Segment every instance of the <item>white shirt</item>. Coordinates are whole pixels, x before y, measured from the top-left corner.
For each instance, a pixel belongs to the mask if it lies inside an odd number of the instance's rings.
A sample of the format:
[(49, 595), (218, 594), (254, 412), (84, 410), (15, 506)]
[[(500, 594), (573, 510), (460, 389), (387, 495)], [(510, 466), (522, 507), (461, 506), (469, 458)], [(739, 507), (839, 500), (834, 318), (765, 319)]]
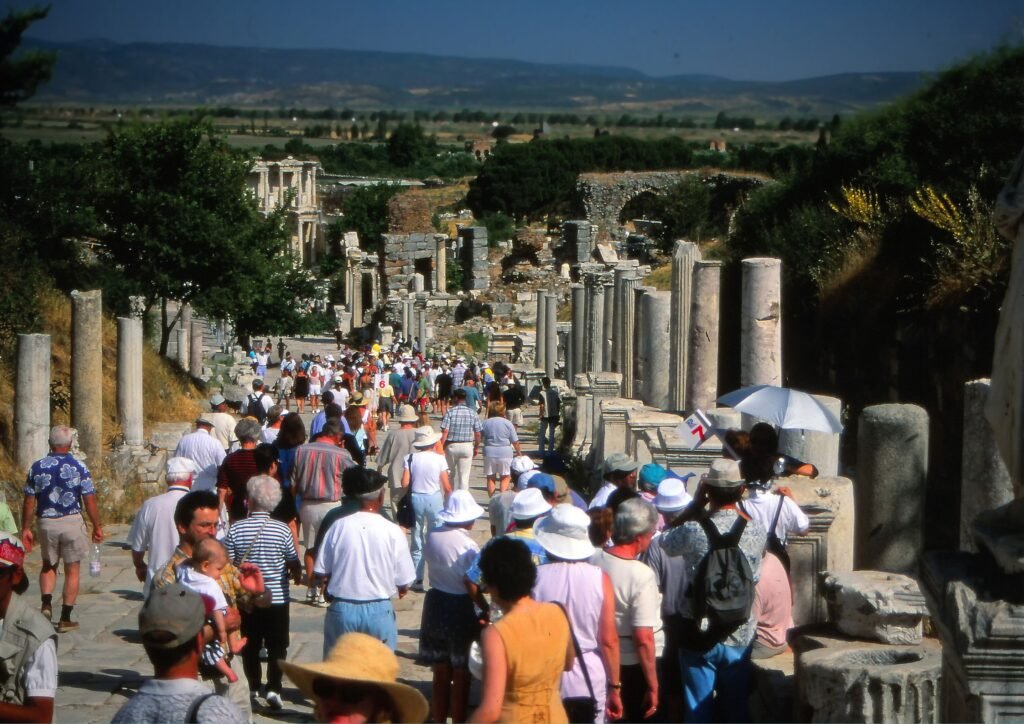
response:
[(280, 427), (267, 427), (262, 430), (260, 436), (261, 442), (273, 444), (276, 440), (280, 431)]
[(606, 506), (609, 496), (615, 491), (617, 487), (613, 482), (606, 481), (594, 496), (589, 505), (589, 509), (593, 509)]
[(227, 602), (219, 581), (196, 570), (187, 563), (183, 563), (177, 567), (177, 580), (185, 587), (203, 596), (211, 598), (213, 602), (213, 608), (222, 612), (227, 611)]
[(445, 456), (430, 450), (421, 452), (415, 452), (410, 456), (406, 456), (403, 464), (403, 468), (410, 471), (410, 492), (414, 493), (431, 494), (442, 491), (440, 479), (441, 473), (449, 470)]
[(620, 641), (620, 656), (622, 666), (639, 663), (633, 638), (633, 629), (648, 627), (657, 632), (661, 627), (661, 596), (654, 571), (645, 564), (637, 560), (624, 560), (605, 551), (601, 551), (594, 561), (610, 577), (615, 601), (615, 619)]
[[(22, 668), (22, 681), (27, 698), (50, 698), (54, 700), (58, 684), (58, 669), (56, 649), (56, 644), (53, 638), (49, 638), (40, 644), (33, 656), (25, 661)], [(2, 631), (4, 620), (0, 618), (0, 631)]]
[(347, 409), (350, 393), (346, 388), (338, 386), (334, 391), (334, 402), (340, 406), (343, 412)]
[(258, 392), (253, 391), (248, 394), (246, 398), (247, 410), (247, 414), (254, 416), (256, 415), (248, 409), (250, 405), (256, 403), (258, 397), (258, 403), (261, 404), (265, 412), (268, 412), (270, 408), (274, 405), (273, 395), (269, 394), (264, 388)]
[(134, 552), (143, 553), (148, 551), (147, 572), (143, 595), (145, 600), (148, 595), (154, 575), (161, 571), (174, 552), (179, 542), (179, 536), (174, 519), (174, 511), (179, 500), (189, 491), (189, 487), (181, 485), (171, 485), (165, 493), (150, 498), (144, 502), (134, 520), (128, 536), (128, 542)]
[(234, 433), (234, 429), (238, 421), (234, 416), (226, 412), (212, 412), (204, 414), (204, 417), (210, 421), (213, 426), (212, 435), (221, 445), (226, 450), (231, 448), (234, 443), (237, 443), (237, 439)]
[(226, 456), (225, 447), (209, 432), (201, 428), (193, 432), (183, 436), (177, 445), (174, 456), (189, 458), (200, 468), (193, 482), (193, 490), (211, 490), (215, 488), (218, 469)]
[(784, 500), (775, 532), (781, 543), (785, 544), (788, 535), (795, 534), (799, 535), (807, 531), (809, 527), (809, 519), (796, 502), (787, 496), (783, 496), (751, 487), (748, 491), (748, 497), (742, 501), (742, 507), (752, 520), (757, 520), (768, 533), (781, 497)]
[(374, 601), (390, 599), (398, 588), (410, 585), (416, 578), (407, 540), (399, 526), (387, 520), (377, 513), (361, 511), (334, 521), (317, 553), (314, 571), (317, 575), (330, 575), (327, 591), (332, 597), (355, 601)]
[(424, 557), (429, 574), (431, 588), (435, 588), (450, 594), (467, 594), (464, 579), (467, 572), (479, 554), (479, 547), (464, 528), (441, 526), (432, 530), (428, 535), (424, 551)]

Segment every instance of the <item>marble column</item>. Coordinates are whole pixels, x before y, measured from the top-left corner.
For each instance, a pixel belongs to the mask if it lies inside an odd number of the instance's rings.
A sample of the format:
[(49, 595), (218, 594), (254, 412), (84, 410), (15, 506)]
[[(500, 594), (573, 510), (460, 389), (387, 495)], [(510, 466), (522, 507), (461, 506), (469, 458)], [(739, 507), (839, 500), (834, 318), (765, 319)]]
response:
[(130, 446), (138, 446), (143, 444), (143, 424), (142, 323), (140, 319), (118, 317), (118, 343), (117, 396), (118, 416), (126, 444)]
[(51, 342), (50, 335), (38, 334), (18, 334), (14, 419), (15, 425), (15, 444), (19, 471), (24, 474), (35, 461), (47, 454), (50, 424)]
[(924, 517), (928, 462), (929, 418), (924, 408), (909, 404), (885, 404), (866, 407), (859, 417), (858, 434), (855, 557), (855, 568), (916, 575), (923, 550)]
[(644, 378), (646, 380), (645, 357), (642, 351), (647, 321), (644, 316), (644, 306), (642, 302), (644, 295), (649, 292), (657, 291), (656, 288), (638, 285), (632, 290), (633, 294), (632, 301), (634, 317), (634, 332), (632, 344), (633, 348), (633, 379), (631, 385), (633, 393), (633, 399), (642, 399), (644, 386)]
[(190, 326), (189, 331), (190, 335), (189, 350), (190, 355), (188, 368), (191, 376), (197, 378), (201, 377), (203, 370), (203, 340), (204, 332), (202, 323), (193, 321)]
[(436, 280), (435, 287), (435, 291), (442, 294), (447, 292), (447, 237), (442, 236), (435, 237), (436, 242), (435, 273)]
[(353, 270), (353, 278), (352, 301), (351, 311), (353, 316), (353, 328), (361, 328), (364, 324), (363, 301), (362, 284), (363, 286), (363, 275), (361, 265), (356, 265)]
[(693, 266), (691, 315), (689, 349), (687, 360), (687, 387), (686, 398), (688, 409), (701, 409), (706, 411), (716, 406), (718, 391), (718, 373), (721, 275), (722, 263), (717, 261), (695, 261)]
[(538, 290), (535, 293), (536, 309), (534, 368), (547, 370), (546, 361), (546, 352), (547, 354), (545, 328), (547, 318), (546, 312), (547, 298), (545, 290)]
[(415, 308), (416, 326), (417, 331), (416, 333), (419, 340), (420, 350), (425, 353), (427, 340), (427, 311), (425, 307)]
[(413, 334), (413, 310), (412, 301), (408, 299), (401, 300), (402, 308), (402, 335), (406, 342), (411, 342)]
[(692, 405), (687, 399), (688, 359), (690, 339), (693, 268), (696, 261), (700, 259), (700, 251), (695, 243), (680, 240), (675, 242), (672, 261), (672, 316), (670, 334), (670, 353), (671, 359), (670, 382), (670, 408), (675, 411), (691, 410)]
[(741, 386), (762, 385), (782, 386), (781, 260), (773, 258), (749, 258), (742, 261), (741, 355)]
[(597, 372), (604, 370), (604, 347), (603, 343), (605, 302), (604, 301), (605, 287), (599, 279), (594, 279), (589, 287), (588, 320), (587, 330), (588, 348), (587, 371)]
[(634, 395), (634, 357), (635, 313), (634, 290), (640, 283), (640, 277), (634, 268), (620, 268), (615, 271), (615, 299), (614, 370), (622, 375), (622, 396), (631, 399)]
[(181, 326), (175, 330), (177, 345), (177, 362), (183, 371), (188, 371), (190, 362), (189, 358), (190, 326)]
[(188, 361), (190, 358), (189, 350), (190, 338), (190, 332), (193, 314), (192, 308), (190, 304), (185, 304), (180, 307), (179, 330), (184, 330), (185, 346), (183, 351), (179, 347), (178, 358), (179, 363), (183, 369), (187, 369)]
[(544, 333), (544, 358), (546, 375), (551, 379), (555, 379), (555, 371), (557, 363), (558, 353), (557, 310), (557, 295), (553, 293), (546, 293)]
[(664, 411), (671, 405), (669, 380), (671, 371), (670, 366), (670, 330), (673, 311), (673, 299), (671, 291), (647, 291), (641, 299), (642, 317), (644, 325), (643, 334), (639, 336), (640, 342), (640, 352), (643, 362), (644, 374), (641, 398), (645, 404)]
[(577, 374), (583, 372), (585, 367), (584, 360), (586, 346), (585, 342), (586, 332), (586, 290), (583, 284), (571, 284), (572, 318), (571, 349), (569, 356), (571, 367), (566, 376), (567, 381), (572, 382)]
[(72, 309), (72, 333), (71, 376), (72, 408), (71, 423), (78, 433), (79, 444), (90, 466), (98, 472), (102, 457), (102, 346), (102, 292), (98, 290), (80, 292), (76, 290), (71, 293)]
[(991, 381), (987, 379), (977, 379), (964, 384), (964, 416), (963, 420), (960, 510), (960, 544), (962, 550), (977, 551), (972, 532), (972, 524), (981, 513), (999, 508), (1013, 501), (1013, 488), (1009, 473), (1000, 453), (990, 424), (984, 414), (990, 391)]
[(602, 359), (603, 365), (601, 369), (605, 371), (613, 371), (614, 337), (615, 306), (614, 277), (613, 273), (602, 274), (601, 281), (604, 287), (604, 307), (602, 340), (603, 346)]

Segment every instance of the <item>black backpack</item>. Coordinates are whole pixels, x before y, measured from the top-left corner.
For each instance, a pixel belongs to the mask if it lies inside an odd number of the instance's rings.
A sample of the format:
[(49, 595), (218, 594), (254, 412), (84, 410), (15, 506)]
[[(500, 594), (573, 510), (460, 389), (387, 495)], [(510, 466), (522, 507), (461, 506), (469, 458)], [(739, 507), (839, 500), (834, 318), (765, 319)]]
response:
[(738, 545), (748, 520), (740, 516), (729, 532), (722, 535), (708, 516), (699, 521), (709, 542), (709, 551), (698, 566), (691, 588), (694, 601), (695, 618), (698, 623), (706, 617), (709, 622), (708, 636), (719, 642), (749, 620), (755, 594), (755, 583), (749, 562)]
[(247, 415), (256, 418), (261, 424), (265, 423), (267, 416), (267, 411), (262, 402), (262, 398), (264, 397), (264, 393), (260, 393), (258, 396), (251, 394), (248, 395)]

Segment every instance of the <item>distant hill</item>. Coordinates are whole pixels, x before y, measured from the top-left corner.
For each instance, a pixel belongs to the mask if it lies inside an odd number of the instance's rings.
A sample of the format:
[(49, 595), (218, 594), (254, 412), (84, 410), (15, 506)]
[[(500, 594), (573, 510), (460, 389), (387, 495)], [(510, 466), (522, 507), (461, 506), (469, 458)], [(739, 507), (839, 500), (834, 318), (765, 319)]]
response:
[(535, 108), (587, 111), (694, 113), (725, 112), (775, 115), (825, 115), (883, 104), (920, 86), (925, 76), (918, 73), (853, 73), (782, 82), (736, 81), (703, 74), (653, 77), (629, 68), (576, 65), (550, 65), (498, 59), (474, 59), (416, 54), (339, 50), (285, 50), (168, 43), (117, 44), (103, 39), (67, 44), (27, 39), (23, 48), (55, 51), (59, 57), (52, 81), (42, 87), (35, 99), (42, 102), (219, 105), (243, 107), (366, 108)]

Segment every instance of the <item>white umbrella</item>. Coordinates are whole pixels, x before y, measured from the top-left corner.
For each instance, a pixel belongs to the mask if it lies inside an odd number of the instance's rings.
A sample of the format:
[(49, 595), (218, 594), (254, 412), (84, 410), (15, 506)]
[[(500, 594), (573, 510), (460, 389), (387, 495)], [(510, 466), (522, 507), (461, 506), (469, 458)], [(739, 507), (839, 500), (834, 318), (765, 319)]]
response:
[(761, 419), (773, 424), (781, 429), (798, 429), (838, 434), (843, 431), (843, 426), (833, 413), (825, 407), (814, 397), (806, 392), (769, 385), (758, 385), (743, 388), (726, 394), (718, 398), (719, 403), (741, 412)]

